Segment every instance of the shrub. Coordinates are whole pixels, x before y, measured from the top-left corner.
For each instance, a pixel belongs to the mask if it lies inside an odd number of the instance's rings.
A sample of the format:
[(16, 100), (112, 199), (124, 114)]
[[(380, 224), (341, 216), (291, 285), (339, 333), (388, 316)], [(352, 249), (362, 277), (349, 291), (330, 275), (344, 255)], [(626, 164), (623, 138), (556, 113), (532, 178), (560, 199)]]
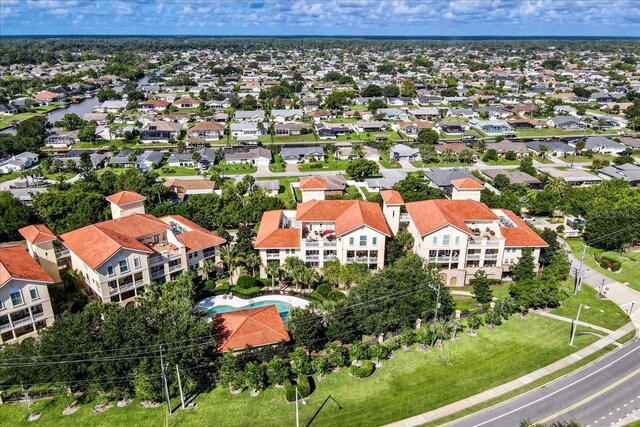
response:
[(620, 270), (621, 266), (621, 264), (618, 260), (611, 265), (611, 270), (612, 272), (616, 272)]
[(297, 380), (297, 384), (298, 392), (301, 398), (305, 398), (311, 395), (312, 391), (312, 386), (309, 377), (305, 375), (301, 375), (303, 376), (299, 376)]
[(226, 283), (216, 286), (213, 292), (214, 294), (219, 295), (229, 293), (231, 289), (230, 285), (227, 283)]
[(346, 295), (342, 292), (337, 290), (333, 290), (328, 294), (327, 298), (332, 301), (338, 301), (342, 300), (346, 298)]
[(608, 269), (609, 265), (609, 261), (603, 257), (600, 261), (600, 267), (604, 269)]
[(314, 169), (322, 169), (323, 167), (323, 163), (321, 162), (314, 162), (309, 165), (309, 168)]
[(256, 279), (252, 276), (247, 275), (243, 275), (238, 278), (236, 285), (238, 288), (247, 289), (257, 286), (256, 281)]
[(261, 293), (261, 289), (258, 287), (253, 287), (246, 289), (241, 288), (237, 287), (232, 288), (232, 293), (237, 296), (248, 298), (251, 298), (257, 296)]
[(311, 293), (307, 296), (311, 299), (320, 302), (326, 302), (327, 300), (324, 296), (320, 294), (316, 291), (315, 291)]
[(365, 360), (361, 362), (361, 366), (353, 365), (350, 367), (350, 371), (353, 376), (360, 378), (365, 378), (370, 376), (374, 372), (375, 366), (373, 362), (369, 360)]
[(332, 290), (330, 286), (326, 284), (323, 283), (316, 288), (315, 292), (326, 298), (327, 298), (329, 294)]
[(594, 260), (595, 258), (596, 262), (600, 263), (600, 262), (602, 258), (602, 254), (598, 252), (597, 251), (594, 255)]
[(284, 382), (284, 387), (285, 395), (287, 402), (294, 402), (296, 397), (296, 394), (295, 389), (292, 383), (288, 378)]

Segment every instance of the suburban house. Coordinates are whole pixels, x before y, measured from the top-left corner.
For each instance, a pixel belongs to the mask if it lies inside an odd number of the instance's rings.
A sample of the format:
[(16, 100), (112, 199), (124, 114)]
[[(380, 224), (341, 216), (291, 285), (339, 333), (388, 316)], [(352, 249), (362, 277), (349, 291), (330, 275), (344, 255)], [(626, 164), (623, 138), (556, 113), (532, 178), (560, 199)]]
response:
[(222, 338), (218, 344), (218, 352), (243, 350), (248, 346), (253, 348), (274, 345), (284, 342), (288, 342), (290, 338), (279, 312), (275, 305), (232, 311), (213, 315), (212, 319), (216, 324)]
[(27, 169), (37, 164), (39, 159), (39, 155), (34, 153), (28, 152), (24, 152), (19, 154), (11, 156), (11, 157), (0, 161), (0, 174), (4, 174), (13, 172), (17, 172), (22, 170)]
[(215, 184), (213, 181), (206, 179), (183, 179), (171, 178), (164, 182), (164, 186), (168, 188), (174, 196), (174, 200), (182, 202), (188, 196), (192, 195), (213, 194), (215, 189)]
[(529, 150), (525, 144), (521, 142), (514, 142), (506, 139), (498, 142), (487, 144), (487, 149), (495, 149), (499, 155), (504, 155), (509, 152), (513, 152), (519, 155), (524, 155), (529, 153)]
[(380, 207), (377, 203), (354, 200), (313, 200), (308, 202), (298, 204), (296, 210), (277, 210), (265, 212), (260, 224), (254, 246), (259, 252), (262, 260), (261, 275), (266, 276), (265, 267), (269, 262), (283, 265), (287, 257), (293, 256), (302, 259), (309, 267), (322, 268), (325, 262), (337, 260), (343, 263), (364, 263), (371, 269), (381, 269), (384, 265), (384, 255), (386, 238), (392, 235)]
[(420, 130), (425, 129), (429, 129), (432, 127), (432, 123), (428, 121), (418, 120), (414, 122), (405, 121), (392, 125), (396, 130), (413, 139), (416, 139)]
[(541, 189), (544, 187), (544, 183), (537, 178), (526, 173), (517, 170), (495, 169), (486, 169), (481, 171), (484, 175), (491, 179), (495, 179), (499, 175), (503, 175), (508, 178), (511, 184), (519, 184), (528, 186), (534, 189)]
[(360, 121), (355, 124), (354, 127), (358, 132), (376, 132), (384, 130), (387, 125), (385, 122), (379, 121)]
[[(413, 251), (430, 263), (434, 263), (441, 269), (440, 276), (446, 286), (465, 286), (478, 270), (484, 270), (489, 278), (500, 279), (509, 275), (509, 268), (519, 260), (525, 248), (532, 248), (534, 260), (537, 265), (541, 249), (548, 246), (541, 237), (514, 213), (505, 209), (491, 209), (479, 201), (480, 188), (465, 190), (465, 178), (455, 181), (454, 185), (461, 187), (463, 191), (454, 191), (451, 201), (442, 199), (413, 202), (404, 204), (400, 194), (392, 190), (382, 192), (384, 213), (392, 228), (405, 228), (414, 238)], [(407, 213), (402, 215), (401, 210), (403, 205)]]
[[(461, 179), (469, 179), (465, 183), (481, 190), (483, 186), (482, 182), (465, 169), (457, 168), (445, 169), (433, 167), (423, 173), (430, 182), (430, 186), (436, 188), (443, 190), (446, 194), (453, 195), (454, 187), (453, 181)], [(472, 181), (475, 184), (471, 184)]]
[(284, 123), (274, 123), (274, 131), (276, 135), (280, 136), (284, 136), (299, 135), (305, 133), (311, 133), (311, 129), (310, 124), (302, 122), (288, 122)]
[(383, 115), (385, 120), (408, 120), (409, 114), (401, 109), (395, 108), (379, 108), (375, 113)]
[(403, 160), (413, 161), (417, 161), (421, 160), (418, 148), (412, 148), (406, 145), (402, 144), (397, 144), (390, 148), (390, 158), (398, 161)]
[(550, 167), (542, 167), (537, 170), (554, 178), (559, 178), (563, 180), (568, 184), (572, 186), (588, 186), (602, 182), (604, 180), (598, 176), (577, 168), (561, 169)]
[(325, 158), (325, 151), (323, 147), (303, 146), (296, 147), (294, 146), (283, 146), (280, 153), (283, 160), (286, 164), (294, 164), (324, 160)]
[(269, 179), (267, 180), (260, 180), (255, 182), (255, 186), (260, 188), (264, 191), (266, 195), (271, 197), (275, 197), (279, 194), (280, 188), (280, 181), (277, 179)]
[(255, 110), (251, 111), (235, 111), (235, 119), (240, 122), (252, 122), (256, 123), (260, 121), (264, 121), (265, 117), (265, 112), (262, 110)]
[(599, 176), (606, 180), (613, 179), (621, 179), (626, 181), (632, 186), (636, 186), (640, 185), (640, 166), (635, 165), (627, 163), (628, 164), (616, 165), (608, 166), (604, 168), (596, 170)]
[(546, 147), (547, 153), (554, 156), (562, 156), (574, 153), (575, 152), (575, 148), (564, 142), (557, 140), (553, 140), (549, 141), (529, 141), (524, 143), (529, 150), (539, 154), (543, 154), (542, 146)]
[(342, 123), (328, 123), (322, 122), (315, 125), (317, 134), (319, 138), (324, 139), (332, 139), (336, 138), (340, 135), (346, 135), (354, 132), (350, 125)]
[(272, 158), (272, 154), (270, 150), (262, 147), (258, 147), (247, 150), (227, 152), (225, 154), (225, 162), (229, 164), (249, 164), (259, 166), (268, 166)]
[(506, 122), (514, 129), (540, 129), (546, 127), (545, 123), (534, 119), (524, 118), (517, 119), (511, 119)]
[(207, 140), (218, 140), (222, 138), (224, 134), (225, 126), (223, 123), (208, 121), (202, 121), (197, 123), (192, 127), (188, 131), (188, 136), (194, 138), (201, 138)]
[(473, 119), (469, 121), (469, 125), (489, 135), (501, 135), (514, 134), (514, 132), (507, 122), (502, 120), (485, 120)]
[(312, 200), (325, 200), (327, 196), (340, 195), (344, 192), (347, 186), (346, 180), (340, 175), (331, 175), (333, 176), (319, 177), (312, 177), (300, 178), (299, 183), (303, 203)]
[(80, 142), (78, 135), (78, 130), (72, 131), (56, 132), (51, 134), (46, 137), (44, 142), (46, 147), (61, 148), (66, 148), (76, 143)]
[(69, 161), (73, 161), (77, 168), (81, 166), (81, 155), (85, 152), (89, 153), (89, 159), (92, 165), (95, 170), (101, 169), (105, 164), (107, 159), (107, 155), (103, 154), (90, 150), (69, 150), (63, 154), (55, 157), (56, 159), (60, 160), (65, 168)]
[(0, 115), (3, 115), (10, 116), (18, 113), (18, 109), (12, 104), (11, 103), (7, 104), (0, 104)]
[(151, 150), (147, 150), (136, 156), (132, 149), (125, 149), (120, 151), (117, 155), (112, 156), (109, 160), (109, 165), (123, 167), (134, 166), (142, 170), (152, 169), (161, 164), (164, 157), (163, 153)]
[(444, 132), (448, 134), (458, 134), (462, 133), (469, 128), (468, 124), (464, 122), (451, 121), (449, 122), (440, 122), (436, 124), (436, 129), (439, 131)]
[(49, 103), (57, 101), (61, 101), (65, 99), (66, 98), (66, 94), (62, 93), (58, 93), (50, 91), (44, 90), (46, 91), (41, 91), (33, 95), (33, 98), (40, 101), (45, 101), (43, 102)]
[(550, 118), (546, 122), (547, 126), (556, 127), (562, 130), (572, 130), (585, 129), (587, 126), (580, 117), (568, 116), (558, 116)]
[(283, 123), (286, 121), (299, 121), (303, 119), (304, 113), (301, 109), (275, 109), (271, 111), (271, 116), (274, 122), (279, 123)]
[(201, 101), (200, 100), (189, 97), (183, 97), (176, 100), (172, 103), (176, 107), (181, 109), (188, 108), (195, 108), (199, 107)]
[(21, 245), (10, 246), (0, 247), (0, 344), (15, 343), (36, 335), (38, 330), (50, 326), (55, 319), (47, 286), (55, 282), (47, 273)]
[(230, 123), (230, 129), (231, 135), (240, 141), (257, 141), (259, 136), (262, 135), (262, 130), (258, 128), (257, 124), (252, 122), (248, 122), (244, 123)]
[(125, 304), (144, 291), (144, 287), (152, 282), (163, 283), (173, 280), (183, 271), (187, 270), (202, 276), (201, 268), (205, 260), (219, 261), (219, 250), (225, 240), (179, 215), (171, 215), (159, 218), (145, 213), (143, 196), (134, 192), (124, 191), (107, 197), (110, 204), (113, 219), (84, 227), (61, 235), (59, 239), (69, 251), (69, 262), (71, 267), (81, 273), (89, 293), (102, 301), (110, 301)]
[(140, 133), (140, 139), (142, 143), (162, 142), (165, 143), (171, 139), (175, 139), (179, 136), (180, 132), (183, 128), (183, 125), (179, 123), (169, 122), (161, 120), (157, 120), (146, 126)]
[(150, 100), (148, 101), (142, 101), (137, 103), (137, 109), (143, 112), (147, 112), (156, 111), (158, 112), (166, 110), (166, 109), (170, 104), (169, 102), (160, 100)]
[(105, 100), (97, 109), (104, 113), (113, 113), (111, 114), (119, 113), (123, 111), (131, 108), (131, 104), (126, 100)]
[(424, 108), (411, 109), (407, 111), (418, 120), (427, 120), (440, 115), (439, 109), (435, 107), (428, 107)]
[[(334, 158), (338, 160), (345, 160), (354, 159), (358, 157), (353, 151), (354, 144), (350, 142), (346, 141), (341, 141), (334, 144), (336, 150), (334, 153)], [(361, 145), (363, 153), (362, 158), (376, 162), (380, 161), (380, 155), (378, 150), (374, 148), (367, 146)]]
[[(627, 150), (626, 146), (622, 144), (603, 136), (590, 136), (585, 139), (584, 142), (585, 143), (584, 150), (591, 150), (596, 153), (607, 154), (619, 155)], [(575, 148), (579, 140), (572, 141), (574, 142), (569, 142), (569, 145)]]

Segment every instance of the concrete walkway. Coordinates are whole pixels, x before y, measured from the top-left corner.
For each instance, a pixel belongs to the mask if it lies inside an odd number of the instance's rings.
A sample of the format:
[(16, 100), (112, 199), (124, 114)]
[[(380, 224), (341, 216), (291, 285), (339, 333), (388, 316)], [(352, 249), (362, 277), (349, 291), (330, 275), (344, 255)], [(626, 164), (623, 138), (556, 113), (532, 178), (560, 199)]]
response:
[[(546, 311), (542, 310), (534, 310), (533, 312), (539, 315), (568, 323), (572, 323), (573, 319), (562, 316), (556, 315)], [(588, 327), (592, 329), (597, 330), (606, 334), (611, 334), (613, 331), (596, 325), (581, 321), (577, 321), (578, 325)]]
[(630, 322), (624, 326), (584, 348), (551, 364), (537, 370), (514, 380), (478, 394), (431, 411), (409, 418), (389, 424), (389, 426), (400, 427), (418, 426), (427, 423), (449, 416), (482, 403), (498, 397), (558, 371), (571, 365), (583, 359), (612, 344), (618, 339), (635, 329), (634, 325)]

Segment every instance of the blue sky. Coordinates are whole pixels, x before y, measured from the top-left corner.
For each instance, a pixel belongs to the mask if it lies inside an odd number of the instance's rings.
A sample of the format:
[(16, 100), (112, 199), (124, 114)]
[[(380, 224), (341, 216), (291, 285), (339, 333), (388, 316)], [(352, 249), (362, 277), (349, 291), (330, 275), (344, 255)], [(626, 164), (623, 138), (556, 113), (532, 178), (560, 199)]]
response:
[(0, 35), (70, 34), (219, 35), (392, 35), (415, 36), (497, 35), (596, 36), (640, 36), (640, 0), (423, 0), (136, 0), (0, 0)]

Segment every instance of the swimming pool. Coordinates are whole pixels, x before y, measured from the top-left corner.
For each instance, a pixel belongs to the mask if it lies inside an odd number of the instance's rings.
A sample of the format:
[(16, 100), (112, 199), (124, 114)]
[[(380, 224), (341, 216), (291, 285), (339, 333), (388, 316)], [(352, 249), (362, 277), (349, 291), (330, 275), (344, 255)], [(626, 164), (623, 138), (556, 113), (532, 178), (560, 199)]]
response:
[(206, 314), (210, 315), (217, 314), (246, 309), (268, 306), (269, 305), (275, 305), (282, 319), (285, 320), (288, 316), (289, 312), (294, 308), (291, 304), (285, 302), (279, 301), (264, 300), (248, 304), (243, 306), (237, 307), (232, 306), (228, 305), (218, 305), (209, 309)]

